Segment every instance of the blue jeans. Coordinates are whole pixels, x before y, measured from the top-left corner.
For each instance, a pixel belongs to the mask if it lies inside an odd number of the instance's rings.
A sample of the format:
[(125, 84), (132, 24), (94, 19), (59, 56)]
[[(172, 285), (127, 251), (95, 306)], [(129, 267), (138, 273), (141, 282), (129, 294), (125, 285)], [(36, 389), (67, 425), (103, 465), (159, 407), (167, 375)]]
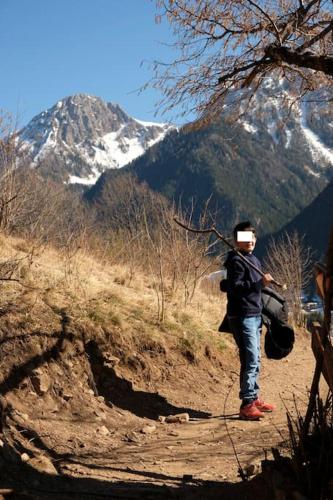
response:
[(240, 372), (240, 391), (239, 396), (242, 401), (242, 405), (248, 404), (257, 398), (259, 389), (258, 380), (260, 369), (260, 339), (262, 323), (261, 315), (256, 316), (244, 317), (229, 317), (229, 324), (238, 347), (241, 367)]

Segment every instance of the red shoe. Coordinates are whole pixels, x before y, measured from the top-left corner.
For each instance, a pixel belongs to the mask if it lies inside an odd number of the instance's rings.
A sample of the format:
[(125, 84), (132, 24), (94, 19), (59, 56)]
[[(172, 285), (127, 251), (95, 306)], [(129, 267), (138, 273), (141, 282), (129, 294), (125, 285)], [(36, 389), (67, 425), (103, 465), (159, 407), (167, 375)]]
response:
[(269, 404), (258, 398), (258, 399), (255, 400), (254, 403), (258, 410), (259, 410), (262, 412), (271, 412), (275, 409), (273, 405)]
[(259, 419), (264, 417), (264, 414), (257, 407), (255, 403), (255, 401), (252, 402), (240, 408), (239, 417), (240, 419), (245, 420), (259, 420)]

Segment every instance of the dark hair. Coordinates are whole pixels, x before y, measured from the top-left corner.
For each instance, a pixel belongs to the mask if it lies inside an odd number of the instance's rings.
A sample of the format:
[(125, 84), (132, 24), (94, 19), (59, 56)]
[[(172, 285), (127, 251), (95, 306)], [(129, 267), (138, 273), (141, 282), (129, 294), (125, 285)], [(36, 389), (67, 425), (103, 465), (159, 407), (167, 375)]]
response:
[(235, 241), (237, 238), (237, 232), (240, 231), (251, 230), (255, 235), (255, 230), (252, 225), (250, 221), (243, 221), (245, 222), (241, 222), (236, 225), (233, 230), (233, 234)]

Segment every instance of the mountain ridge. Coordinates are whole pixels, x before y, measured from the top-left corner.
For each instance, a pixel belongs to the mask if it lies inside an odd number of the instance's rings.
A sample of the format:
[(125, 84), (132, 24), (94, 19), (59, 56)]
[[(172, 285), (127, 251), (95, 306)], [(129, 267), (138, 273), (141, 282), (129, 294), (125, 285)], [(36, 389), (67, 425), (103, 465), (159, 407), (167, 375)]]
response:
[(222, 231), (229, 231), (238, 220), (250, 218), (261, 230), (262, 234), (276, 231), (292, 219), (324, 189), (328, 182), (332, 169), (324, 169), (322, 175), (315, 176), (303, 167), (316, 168), (313, 164), (309, 153), (305, 156), (302, 143), (297, 149), (282, 150), (272, 139), (268, 131), (262, 128), (259, 141), (254, 134), (246, 131), (241, 123), (232, 126), (222, 119), (202, 129), (191, 131), (173, 131), (162, 141), (151, 148), (142, 156), (118, 172), (106, 171), (88, 193), (88, 198), (95, 199), (112, 181), (113, 175), (120, 175), (130, 172), (136, 174), (140, 182), (146, 182), (150, 188), (177, 202), (181, 199), (185, 206), (189, 206), (194, 197), (199, 212), (209, 198), (212, 211), (216, 211), (217, 221)]
[(285, 233), (292, 234), (296, 231), (302, 239), (302, 245), (312, 249), (314, 258), (320, 260), (324, 260), (327, 251), (330, 233), (333, 228), (333, 183), (331, 181), (317, 197), (298, 214), (278, 231), (269, 237), (264, 238), (259, 243), (258, 249), (260, 254), (263, 255), (268, 247), (270, 238), (277, 240), (282, 237)]
[[(94, 203), (100, 195), (99, 206), (103, 205), (103, 196), (114, 176), (132, 173), (142, 182), (177, 203), (181, 200), (185, 209), (195, 201), (194, 213), (196, 217), (208, 199), (222, 231), (227, 231), (242, 218), (252, 219), (263, 235), (276, 232), (291, 221), (314, 200), (333, 178), (333, 115), (324, 104), (298, 102), (290, 107), (291, 96), (286, 82), (267, 79), (265, 88), (254, 97), (251, 109), (232, 124), (224, 116), (200, 129), (176, 129), (166, 124), (143, 123), (130, 117), (118, 106), (94, 97), (80, 94), (66, 98), (33, 119), (23, 131), (21, 138), (30, 141), (30, 149), (35, 160), (35, 165), (43, 174), (68, 183), (76, 181), (89, 184), (101, 177), (88, 191), (87, 198)], [(120, 155), (110, 161), (111, 152)]]
[(108, 168), (120, 168), (134, 159), (155, 143), (162, 139), (172, 126), (168, 124), (161, 124), (133, 119), (117, 104), (106, 102), (97, 97), (81, 94), (75, 94), (59, 101), (53, 106), (34, 117), (19, 133), (20, 140), (25, 144), (34, 165), (39, 167), (44, 175), (48, 175), (48, 164), (53, 166), (49, 168), (49, 175), (67, 183), (93, 184), (104, 170)]

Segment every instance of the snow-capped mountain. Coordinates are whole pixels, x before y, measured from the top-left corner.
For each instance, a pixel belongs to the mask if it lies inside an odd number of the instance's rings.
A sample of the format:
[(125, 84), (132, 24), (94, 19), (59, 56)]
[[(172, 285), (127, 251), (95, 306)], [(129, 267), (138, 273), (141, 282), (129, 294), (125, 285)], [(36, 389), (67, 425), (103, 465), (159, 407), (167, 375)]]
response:
[(41, 169), (44, 174), (49, 175), (56, 179), (69, 183), (93, 184), (102, 172), (111, 168), (119, 168), (129, 163), (142, 154), (154, 144), (164, 138), (165, 134), (173, 127), (168, 124), (163, 124), (140, 121), (131, 117), (124, 112), (119, 105), (105, 102), (100, 98), (82, 94), (78, 94), (66, 98), (58, 102), (51, 108), (34, 117), (20, 133), (20, 139), (25, 143), (29, 151), (33, 164)]
[(255, 136), (260, 140), (260, 135), (264, 128), (270, 135), (275, 149), (280, 151), (285, 150), (297, 150), (302, 149), (307, 160), (304, 164), (304, 170), (311, 176), (331, 179), (333, 171), (333, 113), (324, 94), (317, 92), (302, 99), (297, 99), (291, 94), (288, 83), (283, 80), (278, 80), (268, 77), (262, 89), (255, 94), (249, 107), (240, 121), (247, 132)]
[[(165, 138), (121, 171), (121, 176), (131, 171), (139, 179), (155, 191), (162, 193), (171, 200), (181, 200), (182, 206), (195, 206), (196, 214), (205, 209), (208, 199), (220, 229), (227, 233), (239, 220), (251, 220), (258, 228), (261, 235), (274, 232), (285, 225), (314, 200), (333, 178), (333, 113), (324, 101), (318, 102), (318, 96), (312, 96), (313, 102), (296, 102), (291, 108), (292, 94), (285, 82), (267, 79), (265, 87), (258, 92), (236, 122), (231, 123), (226, 112), (201, 128), (186, 128), (169, 133)], [(108, 169), (87, 194), (87, 198), (104, 208), (101, 217), (107, 217), (109, 212), (105, 209), (115, 178), (114, 171)]]

